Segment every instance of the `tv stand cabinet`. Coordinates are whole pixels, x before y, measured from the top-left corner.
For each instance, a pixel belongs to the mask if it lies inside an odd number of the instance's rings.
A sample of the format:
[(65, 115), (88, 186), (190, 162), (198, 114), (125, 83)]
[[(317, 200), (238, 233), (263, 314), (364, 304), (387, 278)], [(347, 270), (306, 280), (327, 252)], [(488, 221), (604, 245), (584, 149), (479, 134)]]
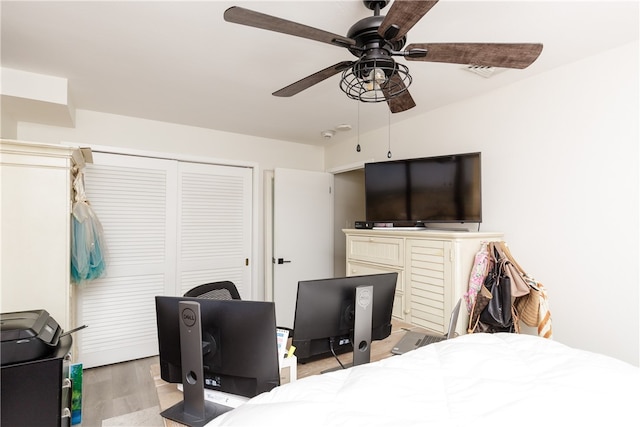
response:
[[(425, 230), (395, 230), (345, 229), (346, 241), (346, 276), (399, 272), (393, 311), (395, 318), (430, 331), (443, 334), (448, 330), (450, 314), (457, 301), (468, 288), (469, 276), (475, 257), (483, 242), (503, 240), (503, 233), (493, 232), (443, 231)], [(456, 329), (459, 334), (467, 333), (468, 314), (463, 305)]]

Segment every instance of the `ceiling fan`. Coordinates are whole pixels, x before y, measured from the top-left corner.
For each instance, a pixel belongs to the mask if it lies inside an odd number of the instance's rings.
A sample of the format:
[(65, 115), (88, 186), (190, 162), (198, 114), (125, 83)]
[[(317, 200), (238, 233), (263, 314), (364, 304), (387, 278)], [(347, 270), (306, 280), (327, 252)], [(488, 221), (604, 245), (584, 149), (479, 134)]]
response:
[(273, 95), (283, 97), (292, 96), (341, 72), (340, 88), (351, 98), (364, 102), (387, 102), (392, 113), (406, 111), (416, 105), (408, 90), (412, 78), (407, 67), (395, 61), (394, 56), (403, 57), (410, 61), (441, 62), (479, 66), (524, 69), (535, 61), (542, 51), (542, 44), (536, 43), (412, 43), (405, 47), (407, 33), (438, 1), (395, 0), (385, 16), (380, 16), (380, 10), (388, 5), (389, 0), (363, 0), (364, 6), (373, 11), (374, 15), (361, 19), (352, 26), (345, 37), (298, 23), (235, 6), (224, 11), (224, 19), (230, 22), (305, 38), (348, 49), (357, 59), (353, 61), (342, 61), (308, 76), (277, 91)]

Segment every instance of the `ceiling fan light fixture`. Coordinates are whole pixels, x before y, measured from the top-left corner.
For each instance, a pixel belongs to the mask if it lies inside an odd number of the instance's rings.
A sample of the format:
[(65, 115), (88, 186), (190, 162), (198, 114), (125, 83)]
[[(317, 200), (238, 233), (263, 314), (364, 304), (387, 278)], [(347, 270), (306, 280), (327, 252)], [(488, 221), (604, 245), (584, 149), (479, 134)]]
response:
[(374, 59), (364, 58), (354, 63), (353, 66), (344, 70), (340, 82), (340, 88), (349, 98), (363, 102), (382, 102), (396, 97), (407, 91), (412, 81), (408, 67), (402, 64), (387, 60), (378, 61)]
[(339, 86), (348, 97), (363, 102), (387, 102), (391, 113), (399, 113), (417, 106), (408, 90), (412, 80), (407, 67), (394, 61), (392, 57), (400, 56), (410, 61), (437, 62), (467, 65), (471, 59), (479, 65), (468, 65), (466, 69), (485, 78), (496, 72), (493, 67), (512, 69), (524, 69), (537, 60), (543, 49), (542, 43), (413, 43), (405, 46), (408, 33), (439, 0), (409, 1), (393, 1), (386, 15), (381, 15), (380, 10), (390, 4), (391, 0), (363, 0), (364, 6), (374, 11), (373, 15), (359, 20), (350, 27), (346, 37), (306, 25), (236, 6), (229, 7), (224, 13), (225, 21), (322, 42), (346, 49), (358, 59), (354, 61), (342, 61), (316, 72), (272, 93), (279, 97), (290, 97), (342, 72)]

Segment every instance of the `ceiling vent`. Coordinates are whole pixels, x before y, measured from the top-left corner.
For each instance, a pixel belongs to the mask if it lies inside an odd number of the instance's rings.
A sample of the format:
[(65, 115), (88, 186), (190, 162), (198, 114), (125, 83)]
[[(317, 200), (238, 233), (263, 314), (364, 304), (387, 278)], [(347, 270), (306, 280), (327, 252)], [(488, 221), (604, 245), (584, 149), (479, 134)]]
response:
[(496, 67), (477, 65), (470, 64), (463, 67), (466, 70), (483, 77), (488, 78), (495, 74), (497, 71)]

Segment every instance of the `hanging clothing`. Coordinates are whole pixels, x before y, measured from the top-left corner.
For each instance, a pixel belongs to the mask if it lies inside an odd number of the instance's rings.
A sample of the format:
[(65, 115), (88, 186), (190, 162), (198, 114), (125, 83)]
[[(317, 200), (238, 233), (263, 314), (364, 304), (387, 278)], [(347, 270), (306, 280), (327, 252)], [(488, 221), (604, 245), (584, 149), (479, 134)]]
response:
[(99, 278), (104, 274), (106, 269), (103, 232), (101, 223), (87, 200), (84, 187), (84, 172), (79, 169), (73, 183), (75, 194), (72, 210), (71, 239), (71, 278), (74, 283), (79, 284)]
[(483, 283), (488, 271), (490, 259), (486, 242), (483, 242), (480, 249), (475, 256), (473, 266), (470, 273), (468, 291), (463, 295), (468, 313), (471, 313), (478, 293)]
[[(487, 288), (483, 289), (483, 285), (493, 265), (497, 262), (494, 258), (498, 257), (505, 266), (505, 273), (509, 278), (513, 297), (510, 307), (514, 320), (514, 332), (519, 332), (519, 322), (537, 328), (537, 335), (544, 338), (552, 338), (552, 321), (548, 301), (548, 295), (545, 287), (526, 273), (514, 258), (505, 242), (495, 242), (487, 243), (483, 242), (480, 249), (476, 255), (470, 272), (468, 290), (463, 295), (470, 316), (469, 333), (476, 332), (484, 332), (488, 330), (479, 323), (480, 316), (493, 296)], [(493, 257), (491, 252), (496, 245), (499, 249)]]
[(548, 299), (547, 292), (543, 285), (537, 282), (537, 286), (540, 291), (539, 303), (538, 322), (537, 328), (538, 336), (551, 339), (552, 337), (552, 328), (551, 315), (548, 304)]

